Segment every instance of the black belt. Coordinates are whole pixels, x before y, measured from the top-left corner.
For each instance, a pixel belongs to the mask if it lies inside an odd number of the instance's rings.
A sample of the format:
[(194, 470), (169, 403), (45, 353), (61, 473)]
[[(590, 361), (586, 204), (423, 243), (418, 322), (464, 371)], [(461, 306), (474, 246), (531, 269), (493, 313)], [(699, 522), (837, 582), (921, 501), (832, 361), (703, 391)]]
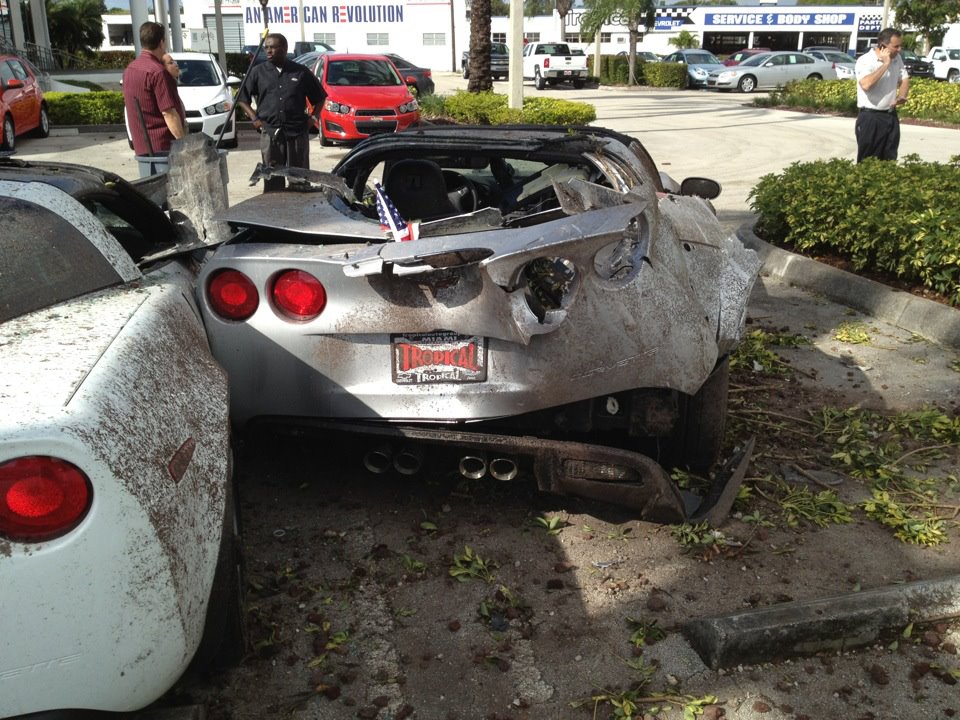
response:
[(896, 112), (895, 108), (884, 109), (884, 110), (862, 107), (858, 108), (860, 112), (872, 113), (891, 114), (895, 114)]

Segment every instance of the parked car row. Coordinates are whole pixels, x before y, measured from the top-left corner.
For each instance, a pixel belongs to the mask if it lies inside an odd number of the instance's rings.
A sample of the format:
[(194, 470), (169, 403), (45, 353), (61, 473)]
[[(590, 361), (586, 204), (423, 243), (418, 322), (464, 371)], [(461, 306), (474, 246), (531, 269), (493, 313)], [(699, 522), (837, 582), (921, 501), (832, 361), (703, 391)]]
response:
[[(266, 422), (370, 442), (366, 465), (372, 472), (416, 473), (425, 448), (441, 446), (464, 476), (533, 479), (541, 490), (614, 502), (656, 522), (717, 521), (730, 510), (742, 473), (722, 476), (694, 510), (663, 466), (679, 464), (706, 471), (722, 449), (728, 387), (728, 358), (740, 340), (759, 260), (720, 224), (708, 201), (720, 192), (718, 183), (697, 177), (678, 184), (658, 169), (638, 140), (597, 127), (433, 127), (365, 140), (327, 173), (306, 173), (300, 192), (265, 193), (228, 209), (221, 236), (206, 234), (186, 206), (170, 208), (192, 221), (174, 223), (159, 203), (209, 198), (209, 172), (219, 179), (218, 153), (197, 133), (174, 143), (170, 173), (134, 183), (89, 167), (0, 159), (0, 404), (0, 666), (4, 682), (0, 718), (63, 710), (135, 712), (168, 691), (190, 664), (243, 651), (243, 630), (231, 457), (231, 427), (239, 434)], [(320, 69), (329, 88), (403, 88), (393, 64), (381, 57), (327, 53)], [(417, 227), (417, 240), (393, 243), (400, 224)]]

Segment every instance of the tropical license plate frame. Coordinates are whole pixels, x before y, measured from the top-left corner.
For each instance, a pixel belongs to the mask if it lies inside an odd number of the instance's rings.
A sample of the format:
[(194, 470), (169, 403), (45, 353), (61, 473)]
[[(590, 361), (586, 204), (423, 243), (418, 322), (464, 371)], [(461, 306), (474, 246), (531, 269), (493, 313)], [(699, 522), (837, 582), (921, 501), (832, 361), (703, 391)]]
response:
[(485, 336), (466, 336), (447, 331), (436, 331), (427, 333), (391, 334), (391, 366), (393, 382), (398, 385), (457, 384), (486, 382), (487, 376), (487, 345)]

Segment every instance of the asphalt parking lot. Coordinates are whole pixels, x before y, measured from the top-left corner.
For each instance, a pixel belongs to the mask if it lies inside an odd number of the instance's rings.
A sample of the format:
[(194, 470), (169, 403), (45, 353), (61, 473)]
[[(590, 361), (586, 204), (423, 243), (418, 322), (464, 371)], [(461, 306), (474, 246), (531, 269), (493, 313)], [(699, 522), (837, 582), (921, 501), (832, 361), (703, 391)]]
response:
[[(732, 531), (754, 547), (729, 559), (681, 558), (666, 529), (614, 519), (580, 503), (547, 505), (488, 490), (442, 495), (430, 481), (413, 491), (355, 476), (315, 450), (300, 447), (281, 458), (265, 458), (243, 471), (252, 493), (244, 503), (258, 616), (276, 622), (276, 652), (266, 653), (214, 683), (190, 687), (179, 699), (205, 705), (214, 718), (464, 718), (589, 717), (588, 709), (572, 710), (570, 703), (609, 682), (629, 682), (628, 661), (640, 666), (625, 642), (625, 617), (657, 618), (668, 629), (692, 617), (742, 610), (756, 593), (762, 606), (787, 597), (806, 602), (849, 592), (851, 587), (880, 588), (912, 578), (939, 578), (957, 571), (957, 549), (930, 551), (905, 546), (886, 557), (869, 552), (882, 538), (875, 528), (856, 526), (837, 536), (773, 527), (762, 543), (739, 521)], [(854, 156), (853, 120), (754, 108), (746, 95), (688, 91), (562, 88), (541, 93), (594, 103), (599, 124), (640, 138), (661, 168), (679, 179), (694, 175), (713, 177), (725, 187), (716, 205), (722, 219), (733, 231), (750, 218), (747, 194), (758, 178), (798, 161)], [(842, 650), (784, 664), (741, 663), (720, 671), (711, 670), (675, 632), (642, 657), (658, 661), (656, 685), (676, 697), (716, 695), (714, 718), (793, 720), (830, 717), (915, 720), (954, 716), (960, 709), (948, 682), (912, 677), (920, 663), (956, 666), (956, 656), (898, 653), (878, 644), (860, 655)], [(842, 347), (830, 330), (852, 313), (846, 305), (790, 286), (807, 277), (763, 278), (751, 306), (751, 320), (773, 328), (815, 327), (818, 338), (801, 366), (827, 394), (889, 408), (937, 403), (957, 409), (956, 352), (911, 340), (923, 327), (903, 329), (903, 312), (896, 320), (858, 315), (883, 339), (873, 347)], [(480, 585), (457, 585), (446, 578), (444, 563), (467, 543), (501, 564), (498, 580), (523, 591), (535, 614), (494, 634), (476, 621), (476, 607), (493, 602)], [(134, 179), (139, 170), (122, 132), (80, 133), (62, 131), (44, 140), (23, 139), (18, 156), (98, 165)], [(342, 674), (305, 670), (304, 643), (297, 622), (310, 611), (323, 613), (338, 629), (349, 626), (353, 634), (340, 659)], [(939, 161), (960, 153), (960, 131), (904, 125), (901, 152)], [(259, 157), (255, 135), (248, 133), (228, 156), (232, 204), (260, 192), (246, 182)], [(553, 537), (530, 529), (531, 514), (548, 512), (565, 518), (569, 527)], [(406, 554), (427, 560), (433, 571), (419, 578), (386, 566)], [(312, 144), (312, 167), (330, 170), (348, 150)], [(458, 75), (437, 74), (439, 92), (466, 86)], [(441, 528), (435, 535), (413, 531), (426, 517)], [(845, 293), (845, 278), (832, 275), (833, 293)], [(956, 647), (957, 633), (946, 629), (938, 634)], [(197, 718), (196, 704), (178, 715)]]

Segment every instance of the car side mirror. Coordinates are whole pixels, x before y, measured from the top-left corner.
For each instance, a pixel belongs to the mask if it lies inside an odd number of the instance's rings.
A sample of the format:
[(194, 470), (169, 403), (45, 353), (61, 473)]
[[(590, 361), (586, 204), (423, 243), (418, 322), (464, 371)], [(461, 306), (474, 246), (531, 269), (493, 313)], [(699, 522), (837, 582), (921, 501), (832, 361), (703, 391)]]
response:
[(680, 187), (680, 194), (684, 196), (695, 196), (710, 200), (717, 198), (721, 193), (721, 186), (718, 182), (708, 178), (698, 177), (690, 177), (683, 180)]
[(412, 76), (406, 76), (405, 81), (406, 85), (411, 86), (415, 86), (416, 84), (416, 78)]
[(230, 87), (238, 87), (242, 83), (242, 79), (232, 74), (227, 77), (226, 84)]
[(24, 84), (22, 80), (18, 79), (10, 79), (6, 84), (6, 89), (14, 89), (23, 88)]

